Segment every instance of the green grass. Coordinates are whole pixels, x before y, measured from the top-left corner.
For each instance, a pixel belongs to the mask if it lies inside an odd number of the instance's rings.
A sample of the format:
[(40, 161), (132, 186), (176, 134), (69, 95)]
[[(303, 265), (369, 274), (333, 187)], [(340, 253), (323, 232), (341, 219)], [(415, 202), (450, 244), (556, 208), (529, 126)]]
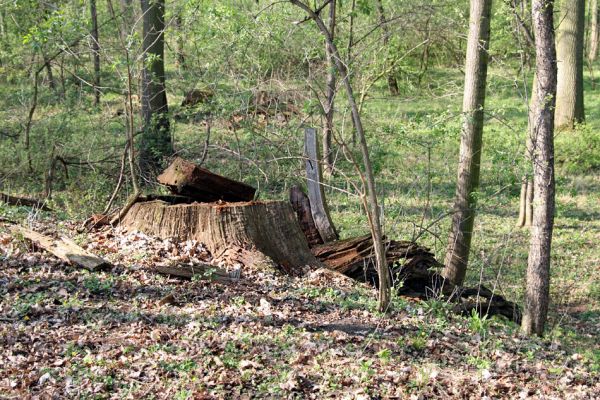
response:
[[(395, 98), (388, 97), (383, 83), (374, 89), (364, 106), (363, 112), (387, 235), (399, 239), (415, 239), (431, 248), (440, 261), (444, 256), (449, 220), (447, 213), (452, 207), (460, 135), (462, 75), (458, 70), (431, 70), (419, 90), (405, 90), (405, 95)], [(61, 156), (96, 161), (108, 157), (112, 162), (68, 167), (68, 177), (61, 168), (57, 168), (53, 198), (49, 203), (61, 219), (84, 218), (102, 209), (115, 182), (124, 138), (122, 117), (114, 115), (121, 101), (117, 95), (105, 96), (102, 108), (92, 109), (89, 96), (68, 98), (66, 105), (58, 102), (43, 90), (31, 133), (34, 174), (26, 172), (25, 153), (21, 144), (9, 138), (1, 138), (0, 145), (3, 191), (39, 196), (51, 147)], [(516, 302), (522, 301), (529, 237), (528, 231), (515, 227), (520, 176), (528, 168), (523, 159), (527, 118), (527, 101), (522, 78), (499, 68), (490, 70), (479, 199), (479, 210), (475, 224), (468, 284), (482, 280)], [(596, 175), (600, 164), (600, 90), (592, 90), (590, 78), (586, 76), (587, 124), (574, 132), (561, 132), (556, 135), (557, 185), (557, 205), (552, 262), (552, 321), (559, 321), (563, 311), (587, 302), (589, 312), (597, 312), (600, 301), (598, 285), (600, 252), (595, 245), (600, 235), (600, 178)], [(302, 183), (302, 133), (296, 120), (287, 125), (258, 126), (249, 124), (234, 132), (227, 130), (222, 120), (217, 119), (212, 130), (210, 151), (205, 166), (214, 171), (256, 185), (260, 199), (285, 199), (290, 185)], [(368, 232), (366, 218), (353, 188), (341, 173), (328, 178), (326, 190), (333, 218), (343, 238)], [(194, 120), (178, 120), (172, 126), (177, 150), (185, 157), (200, 157), (206, 128)], [(15, 87), (3, 86), (0, 117), (4, 119), (8, 130), (17, 130), (27, 106), (28, 85)], [(226, 83), (219, 85), (217, 104), (233, 109), (237, 100)], [(21, 219), (31, 216), (28, 209), (0, 206), (0, 213), (8, 218)], [(359, 182), (352, 167), (339, 152), (336, 165), (355, 183)], [(352, 299), (331, 295), (330, 301), (342, 301), (348, 309), (372, 307)], [(339, 118), (337, 137), (350, 143), (351, 128), (347, 119), (344, 126)], [(91, 292), (109, 292), (111, 283), (90, 281), (85, 284)], [(172, 113), (179, 113), (179, 90), (169, 93)], [(346, 105), (340, 94), (337, 106), (342, 116)], [(319, 118), (312, 117), (306, 122), (318, 126)], [(287, 83), (292, 87), (302, 88), (298, 83)]]

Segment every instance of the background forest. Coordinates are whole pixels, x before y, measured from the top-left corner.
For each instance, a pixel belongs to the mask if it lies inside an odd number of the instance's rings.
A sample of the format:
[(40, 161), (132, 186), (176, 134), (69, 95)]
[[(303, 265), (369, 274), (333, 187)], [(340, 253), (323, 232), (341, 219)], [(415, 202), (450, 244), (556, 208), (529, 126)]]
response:
[[(35, 336), (33, 309), (48, 306), (59, 293), (46, 288), (28, 292), (50, 269), (35, 252), (30, 264), (12, 264), (10, 244), (29, 252), (23, 240), (2, 242), (0, 281), (4, 357), (19, 368), (0, 367), (0, 391), (18, 397), (19, 389), (62, 396), (188, 398), (201, 393), (218, 398), (249, 396), (281, 398), (383, 398), (387, 396), (487, 397), (592, 398), (598, 388), (600, 317), (600, 96), (597, 54), (599, 8), (596, 0), (555, 3), (554, 24), (559, 33), (565, 9), (576, 2), (582, 8), (579, 68), (583, 73), (581, 113), (554, 131), (556, 196), (552, 242), (549, 316), (544, 338), (519, 338), (516, 323), (474, 314), (466, 317), (452, 315), (445, 300), (407, 301), (392, 294), (392, 312), (387, 318), (378, 312), (373, 290), (362, 286), (337, 288), (301, 283), (268, 283), (268, 288), (220, 288), (210, 295), (211, 283), (193, 280), (180, 287), (165, 278), (140, 278), (141, 272), (125, 267), (121, 274), (69, 272), (74, 285), (55, 307), (90, 311), (95, 303), (118, 306), (127, 292), (136, 299), (131, 315), (82, 313), (77, 322), (93, 339), (47, 339), (52, 361), (60, 354), (61, 365), (44, 362), (44, 357), (19, 360), (18, 341)], [(43, 200), (53, 213), (0, 203), (1, 219), (55, 225), (72, 232), (76, 222), (123, 205), (139, 184), (144, 193), (167, 193), (154, 180), (173, 154), (202, 164), (204, 168), (256, 187), (258, 200), (287, 200), (291, 186), (306, 187), (303, 127), (315, 126), (322, 140), (324, 190), (340, 239), (369, 233), (369, 219), (360, 197), (367, 193), (360, 144), (342, 79), (329, 58), (324, 36), (306, 12), (288, 1), (136, 0), (0, 0), (0, 192)], [(462, 0), (335, 0), (333, 12), (328, 3), (306, 2), (326, 22), (347, 72), (364, 127), (385, 236), (426, 246), (443, 263), (452, 221), (464, 113), (463, 104), (470, 4)], [(492, 5), (480, 179), (473, 196), (478, 201), (465, 286), (483, 283), (514, 303), (523, 305), (531, 229), (519, 218), (522, 181), (533, 174), (527, 148), (536, 57), (530, 0), (497, 0)], [(313, 333), (294, 324), (244, 325), (219, 319), (260, 308), (261, 316), (288, 310), (275, 300), (267, 308), (262, 299), (284, 299), (283, 291), (307, 305), (308, 321), (326, 310), (340, 319), (359, 318), (365, 324), (407, 324), (398, 338), (376, 329), (358, 340), (352, 332)], [(137, 326), (137, 338), (112, 346), (99, 339), (103, 333), (90, 327), (100, 321), (110, 327)], [(166, 103), (145, 105), (143, 98), (148, 82), (164, 84)], [(166, 311), (155, 303), (172, 291), (179, 293), (181, 309)], [(143, 28), (155, 11), (165, 30), (152, 37)], [(122, 370), (143, 368), (137, 353), (154, 362), (152, 370), (133, 378)], [(200, 287), (207, 305), (199, 312), (193, 305)], [(185, 327), (187, 343), (178, 343), (172, 330)], [(318, 352), (323, 353), (314, 366), (301, 357)], [(164, 40), (164, 60), (151, 51)], [(202, 314), (191, 329), (185, 315)], [(434, 351), (448, 336), (452, 337), (446, 350)], [(11, 329), (23, 333), (11, 342), (7, 338)], [(144, 292), (143, 286), (157, 288), (154, 294)]]

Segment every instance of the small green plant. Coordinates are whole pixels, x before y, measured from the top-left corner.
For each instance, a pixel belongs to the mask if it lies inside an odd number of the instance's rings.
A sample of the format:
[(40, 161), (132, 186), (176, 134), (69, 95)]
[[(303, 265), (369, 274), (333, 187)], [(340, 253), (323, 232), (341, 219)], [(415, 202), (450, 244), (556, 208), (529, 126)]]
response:
[(468, 322), (470, 330), (478, 334), (483, 337), (487, 332), (489, 328), (490, 324), (490, 320), (488, 318), (487, 314), (482, 316), (479, 313), (476, 309), (473, 309), (469, 318)]
[(382, 364), (388, 364), (390, 361), (392, 356), (392, 352), (390, 349), (386, 348), (385, 348), (377, 352), (377, 357), (378, 356)]
[(467, 363), (475, 367), (479, 370), (486, 370), (490, 369), (491, 365), (491, 361), (480, 357), (470, 356), (467, 359)]
[(93, 294), (102, 294), (110, 292), (113, 286), (114, 280), (112, 277), (104, 280), (101, 280), (98, 276), (94, 274), (94, 275), (87, 276), (83, 282), (84, 287), (89, 290)]

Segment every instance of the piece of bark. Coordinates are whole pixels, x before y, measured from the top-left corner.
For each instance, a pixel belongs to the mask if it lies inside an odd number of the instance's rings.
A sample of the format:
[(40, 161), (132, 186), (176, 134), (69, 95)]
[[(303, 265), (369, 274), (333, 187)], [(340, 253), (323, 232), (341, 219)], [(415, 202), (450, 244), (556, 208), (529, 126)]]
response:
[(78, 266), (93, 271), (108, 267), (111, 265), (109, 262), (93, 254), (82, 248), (70, 239), (63, 237), (58, 240), (55, 239), (18, 225), (14, 225), (9, 228), (13, 233), (21, 235), (32, 242), (37, 246), (49, 252), (58, 258), (72, 265)]
[(207, 263), (192, 265), (181, 264), (165, 265), (155, 265), (151, 267), (151, 270), (160, 274), (187, 279), (191, 279), (194, 277), (198, 277), (198, 279), (202, 279), (224, 283), (230, 282), (234, 280), (227, 271), (216, 267)]
[(324, 243), (315, 224), (311, 210), (310, 201), (307, 195), (303, 192), (301, 188), (297, 186), (293, 186), (290, 190), (290, 202), (297, 216), (300, 227), (306, 238), (310, 247)]
[(311, 212), (317, 229), (324, 243), (334, 241), (338, 239), (338, 234), (329, 215), (329, 211), (322, 184), (322, 176), (318, 146), (317, 134), (315, 128), (305, 128), (305, 148), (307, 184), (308, 197), (310, 201)]
[(248, 185), (213, 173), (192, 163), (181, 158), (177, 157), (162, 174), (157, 177), (158, 182), (168, 187), (173, 194), (185, 196), (189, 197), (198, 202), (214, 202), (220, 200), (231, 202), (251, 201), (254, 197), (256, 189)]
[(131, 230), (137, 230), (161, 238), (177, 238), (181, 240), (194, 239), (204, 244), (214, 257), (231, 265), (240, 264), (261, 269), (278, 268), (289, 274), (295, 273), (307, 265), (318, 267), (323, 266), (312, 254), (292, 209), (290, 203), (281, 201), (218, 203), (201, 203), (172, 205), (161, 201), (135, 203), (121, 222), (121, 226)]
[(29, 207), (38, 208), (45, 211), (53, 211), (48, 207), (46, 206), (44, 201), (24, 197), (14, 196), (9, 195), (4, 193), (0, 193), (0, 201), (4, 202), (10, 205), (17, 206), (25, 206)]

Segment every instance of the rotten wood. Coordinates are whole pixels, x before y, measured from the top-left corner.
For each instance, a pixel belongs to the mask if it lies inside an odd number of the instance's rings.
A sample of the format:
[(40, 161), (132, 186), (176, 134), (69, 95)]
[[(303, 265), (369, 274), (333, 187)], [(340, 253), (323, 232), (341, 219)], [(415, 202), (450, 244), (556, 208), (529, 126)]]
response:
[(151, 270), (157, 273), (170, 276), (173, 276), (185, 279), (190, 279), (194, 278), (208, 280), (223, 283), (231, 282), (236, 279), (226, 271), (217, 267), (204, 262), (203, 264), (191, 265), (182, 264), (164, 265), (155, 265), (151, 267)]
[(205, 244), (207, 248), (216, 259), (226, 261), (229, 265), (240, 264), (249, 268), (282, 270), (286, 273), (294, 274), (306, 265), (321, 267), (322, 265), (312, 254), (289, 203), (278, 201), (258, 202), (171, 204), (163, 201), (135, 202), (120, 224), (127, 229), (136, 230), (161, 238), (177, 238), (181, 240), (195, 239)]
[(9, 228), (13, 234), (17, 234), (22, 236), (41, 248), (47, 251), (63, 261), (76, 266), (82, 267), (91, 271), (95, 271), (104, 268), (109, 267), (111, 264), (107, 261), (82, 248), (70, 239), (65, 237), (59, 239), (55, 239), (18, 225), (14, 225)]
[(0, 201), (4, 202), (10, 205), (17, 206), (24, 206), (36, 208), (46, 211), (53, 211), (48, 207), (46, 206), (44, 201), (24, 197), (14, 196), (9, 195), (4, 193), (0, 193)]
[(322, 182), (322, 171), (319, 154), (318, 145), (318, 141), (316, 129), (308, 127), (305, 130), (305, 148), (307, 184), (308, 198), (309, 197), (312, 216), (317, 229), (324, 243), (334, 241), (339, 238), (329, 214), (329, 211), (324, 192)]
[(231, 202), (236, 202), (251, 201), (254, 197), (256, 189), (244, 183), (240, 182), (215, 174), (208, 170), (200, 167), (193, 163), (177, 157), (163, 173), (157, 177), (158, 182), (168, 187), (173, 194), (187, 196), (199, 202), (214, 202), (220, 200)]
[(310, 201), (307, 195), (303, 192), (301, 188), (297, 186), (293, 186), (290, 190), (290, 202), (297, 216), (300, 227), (306, 238), (310, 247), (324, 243), (318, 231), (312, 216)]
[[(454, 311), (468, 315), (475, 311), (480, 315), (501, 315), (518, 323), (521, 318), (521, 311), (516, 304), (493, 292), (482, 285), (475, 288), (466, 288), (455, 286), (445, 279), (435, 270), (442, 266), (428, 249), (413, 242), (389, 240), (385, 239), (385, 245), (387, 262), (396, 292), (400, 295), (423, 299), (439, 298), (443, 296), (455, 304)], [(329, 268), (359, 281), (378, 286), (378, 276), (375, 266), (375, 258), (372, 241), (370, 235), (367, 235), (348, 239), (315, 246), (312, 250), (313, 254)]]

